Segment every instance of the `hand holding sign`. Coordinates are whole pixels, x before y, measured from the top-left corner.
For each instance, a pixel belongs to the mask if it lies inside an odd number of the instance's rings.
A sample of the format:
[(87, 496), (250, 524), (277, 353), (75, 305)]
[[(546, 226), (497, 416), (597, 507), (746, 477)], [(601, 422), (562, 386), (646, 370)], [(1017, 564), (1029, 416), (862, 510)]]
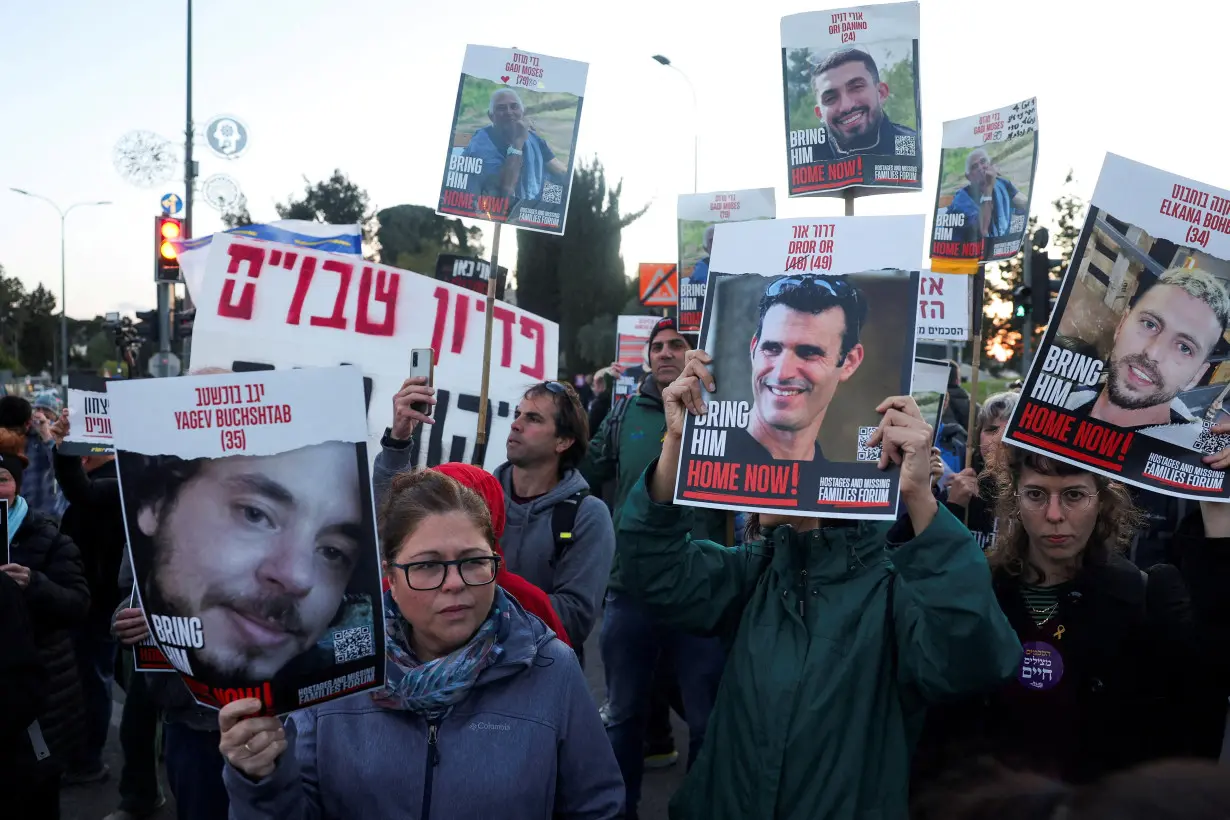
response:
[(685, 368), (677, 379), (664, 389), (662, 395), (667, 424), (667, 434), (677, 440), (682, 437), (685, 413), (689, 412), (696, 416), (705, 415), (706, 409), (702, 385), (710, 392), (715, 391), (715, 383), (706, 366), (713, 361), (709, 354), (702, 350), (687, 351)]
[(231, 702), (219, 712), (219, 725), (221, 732), (219, 750), (230, 764), (250, 779), (257, 780), (267, 777), (275, 770), (278, 759), (288, 746), (283, 727), (277, 717), (248, 717), (257, 714), (263, 709), (261, 701), (252, 697)]
[(28, 587), (30, 580), (30, 569), (22, 565), (9, 563), (11, 564), (0, 565), (0, 571), (9, 576), (17, 585), (23, 589)]
[(900, 465), (900, 493), (909, 510), (915, 533), (921, 533), (934, 517), (937, 506), (931, 491), (930, 474), (930, 461), (932, 441), (932, 428), (923, 418), (912, 396), (894, 396), (886, 399), (875, 409), (882, 414), (881, 423), (867, 443), (868, 447), (881, 446), (880, 469), (886, 469), (891, 465)]
[(149, 636), (149, 628), (141, 608), (125, 608), (118, 613), (113, 626), (113, 633), (124, 645), (131, 646), (141, 643)]
[(966, 507), (972, 498), (978, 495), (978, 484), (977, 473), (971, 468), (967, 467), (955, 476), (950, 483), (948, 493), (948, 501), (960, 507)]

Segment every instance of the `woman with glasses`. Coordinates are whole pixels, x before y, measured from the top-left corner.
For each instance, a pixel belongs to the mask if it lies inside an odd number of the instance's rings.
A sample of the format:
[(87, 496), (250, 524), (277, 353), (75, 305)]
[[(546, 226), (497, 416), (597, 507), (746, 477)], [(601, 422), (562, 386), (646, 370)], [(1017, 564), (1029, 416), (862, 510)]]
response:
[(919, 756), (916, 785), (957, 762), (984, 753), (1013, 768), (1029, 770), (1080, 784), (1144, 761), (1185, 752), (1182, 699), (1184, 680), (1198, 661), (1190, 602), (1178, 569), (1161, 564), (1145, 573), (1121, 556), (1141, 521), (1125, 485), (1023, 449), (1002, 446), (988, 468), (998, 487), (999, 537), (989, 559), (996, 596), (1025, 651), (1015, 677), (980, 700), (931, 711)]
[(253, 699), (228, 704), (220, 713), (221, 750), (228, 762), (225, 775), (233, 820), (390, 817), (613, 818), (622, 815), (623, 781), (574, 653), (494, 583), (500, 565), (489, 509), (477, 493), (438, 471), (423, 471), (395, 476), (379, 514), (383, 565), (391, 583), (384, 602), (387, 633), (386, 686), (293, 713), (284, 725), (273, 717), (252, 717), (261, 705)]

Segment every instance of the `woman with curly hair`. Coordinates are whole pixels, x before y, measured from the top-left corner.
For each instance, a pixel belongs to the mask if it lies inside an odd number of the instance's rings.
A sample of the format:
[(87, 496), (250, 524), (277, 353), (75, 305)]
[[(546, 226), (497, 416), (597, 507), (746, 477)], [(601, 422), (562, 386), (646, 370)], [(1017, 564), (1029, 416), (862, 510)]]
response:
[(1081, 784), (1140, 762), (1187, 752), (1183, 702), (1184, 680), (1202, 661), (1187, 587), (1177, 568), (1163, 563), (1144, 573), (1122, 556), (1141, 520), (1125, 485), (1020, 448), (1002, 447), (988, 466), (997, 490), (998, 537), (995, 551), (989, 557), (995, 594), (1024, 649), (1017, 675), (1003, 686), (972, 702), (952, 705), (931, 713), (915, 773), (916, 789), (955, 760), (987, 755), (1007, 765)]

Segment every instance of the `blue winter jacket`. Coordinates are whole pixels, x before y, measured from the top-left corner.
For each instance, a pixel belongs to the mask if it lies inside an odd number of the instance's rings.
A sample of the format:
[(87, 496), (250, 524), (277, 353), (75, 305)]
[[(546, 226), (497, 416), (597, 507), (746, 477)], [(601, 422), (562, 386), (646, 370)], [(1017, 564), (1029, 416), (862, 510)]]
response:
[(501, 659), (481, 674), (471, 694), (442, 719), (431, 723), (415, 713), (378, 707), (367, 691), (290, 714), (286, 724), (288, 748), (271, 776), (255, 783), (227, 764), (223, 776), (230, 798), (230, 820), (351, 820), (399, 817), (444, 820), (545, 820), (552, 818), (604, 820), (623, 816), (624, 787), (618, 766), (575, 654), (544, 625), (512, 601), (513, 625)]

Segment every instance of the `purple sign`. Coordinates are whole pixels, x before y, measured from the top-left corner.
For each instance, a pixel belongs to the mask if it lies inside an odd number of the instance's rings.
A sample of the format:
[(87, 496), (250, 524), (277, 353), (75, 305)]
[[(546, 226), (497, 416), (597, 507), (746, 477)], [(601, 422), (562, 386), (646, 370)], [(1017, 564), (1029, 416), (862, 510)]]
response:
[(1036, 690), (1048, 690), (1057, 685), (1062, 678), (1064, 669), (1062, 656), (1054, 646), (1045, 642), (1028, 642), (1023, 645), (1023, 656), (1018, 678), (1023, 686)]

